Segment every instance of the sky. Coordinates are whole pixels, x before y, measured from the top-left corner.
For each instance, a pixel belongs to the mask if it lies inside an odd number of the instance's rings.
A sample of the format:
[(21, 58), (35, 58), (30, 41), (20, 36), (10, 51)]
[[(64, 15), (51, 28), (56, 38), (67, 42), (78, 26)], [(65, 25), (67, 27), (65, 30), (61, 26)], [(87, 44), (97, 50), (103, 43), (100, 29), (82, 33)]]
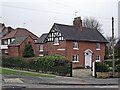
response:
[(107, 36), (111, 36), (112, 34), (112, 27), (111, 23), (112, 21), (112, 17), (114, 17), (115, 23), (115, 37), (118, 37), (118, 1), (120, 0), (18, 0), (20, 1), (12, 0), (1, 0), (0, 3), (0, 23), (5, 23), (6, 26), (10, 26), (14, 28), (14, 29), (18, 27), (21, 28), (26, 28), (35, 34), (39, 37), (40, 37), (42, 33), (48, 33), (52, 27), (53, 24), (56, 23), (64, 24), (69, 25), (73, 25), (73, 22), (74, 18), (79, 16), (83, 19), (87, 17), (93, 17), (97, 19), (102, 25), (102, 32), (105, 37)]

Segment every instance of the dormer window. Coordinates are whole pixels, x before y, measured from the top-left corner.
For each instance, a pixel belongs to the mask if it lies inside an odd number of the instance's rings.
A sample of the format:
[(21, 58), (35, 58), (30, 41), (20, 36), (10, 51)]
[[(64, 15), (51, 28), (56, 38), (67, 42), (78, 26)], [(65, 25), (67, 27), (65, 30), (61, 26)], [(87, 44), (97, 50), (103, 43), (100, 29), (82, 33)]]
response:
[(73, 45), (73, 49), (78, 49), (78, 42), (74, 42)]
[(59, 45), (59, 41), (58, 37), (55, 37), (54, 40), (54, 45)]
[(96, 50), (100, 50), (100, 44), (98, 42), (96, 45)]

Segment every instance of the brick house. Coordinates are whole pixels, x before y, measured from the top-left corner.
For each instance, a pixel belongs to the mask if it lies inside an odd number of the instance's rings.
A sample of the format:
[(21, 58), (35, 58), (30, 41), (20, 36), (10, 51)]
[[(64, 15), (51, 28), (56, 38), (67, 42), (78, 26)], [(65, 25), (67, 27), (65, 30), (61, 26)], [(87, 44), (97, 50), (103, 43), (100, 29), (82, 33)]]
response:
[[(23, 51), (25, 46), (25, 44), (31, 43), (32, 46), (34, 51), (35, 51), (35, 41), (39, 38), (37, 36), (26, 29), (22, 28), (18, 28), (12, 31), (8, 34), (6, 35), (2, 38), (2, 43), (3, 41), (2, 45), (4, 45), (4, 48), (2, 50), (2, 54), (5, 55), (18, 56), (22, 56)], [(5, 49), (6, 52), (4, 52)]]
[(6, 45), (3, 44), (2, 39), (5, 35), (9, 34), (10, 32), (14, 30), (14, 29), (10, 27), (6, 27), (5, 24), (0, 23), (0, 54), (3, 52), (7, 54), (7, 50)]
[(35, 49), (36, 47), (36, 56), (54, 55), (59, 55), (64, 56), (73, 61), (73, 67), (81, 66), (90, 67), (93, 61), (102, 62), (104, 61), (105, 51), (105, 43), (107, 43), (107, 41), (102, 34), (98, 31), (93, 29), (82, 27), (82, 21), (80, 17), (74, 18), (73, 25), (69, 25), (59, 24), (55, 23), (50, 30), (49, 33), (43, 34), (42, 35), (36, 42)]

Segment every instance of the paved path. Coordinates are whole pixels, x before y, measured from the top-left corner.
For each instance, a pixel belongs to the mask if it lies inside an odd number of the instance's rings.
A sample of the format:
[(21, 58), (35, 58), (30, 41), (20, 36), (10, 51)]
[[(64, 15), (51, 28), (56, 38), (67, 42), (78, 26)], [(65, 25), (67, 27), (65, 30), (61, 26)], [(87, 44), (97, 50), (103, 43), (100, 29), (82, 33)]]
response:
[(73, 69), (73, 77), (86, 78), (91, 78), (92, 76), (91, 77), (92, 73), (91, 69)]

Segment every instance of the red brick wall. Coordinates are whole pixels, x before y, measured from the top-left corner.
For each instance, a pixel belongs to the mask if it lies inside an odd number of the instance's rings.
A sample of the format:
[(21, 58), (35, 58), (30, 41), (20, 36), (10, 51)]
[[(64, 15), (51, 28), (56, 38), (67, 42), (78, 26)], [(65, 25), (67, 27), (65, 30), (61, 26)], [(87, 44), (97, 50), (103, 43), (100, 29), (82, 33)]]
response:
[(73, 41), (67, 41), (67, 58), (70, 58), (68, 59), (73, 60), (73, 54), (75, 54), (79, 55), (79, 63), (75, 63), (74, 62), (73, 67), (75, 67), (79, 65), (85, 65), (85, 58), (84, 51), (88, 49), (91, 49), (89, 50), (93, 51), (92, 57), (92, 61), (95, 61), (96, 59), (96, 55), (101, 55), (101, 61), (104, 61), (105, 49), (105, 44), (101, 43), (100, 44), (100, 50), (96, 50), (96, 43), (86, 42), (79, 42), (78, 45), (79, 50), (74, 50), (73, 47)]
[(13, 56), (19, 56), (18, 49), (18, 47), (7, 47), (9, 48), (8, 51), (8, 55)]
[(8, 47), (8, 54), (12, 56), (22, 56), (23, 55), (24, 47), (25, 49), (25, 44), (28, 44), (29, 40), (31, 42), (33, 50), (35, 51), (35, 43), (33, 39), (29, 36), (25, 41), (23, 41), (18, 50), (18, 46), (16, 47), (14, 46)]
[[(73, 67), (76, 67), (80, 65), (85, 65), (85, 58), (84, 51), (88, 49), (91, 49), (89, 50), (93, 51), (92, 57), (92, 61), (95, 61), (96, 59), (96, 55), (101, 55), (101, 61), (104, 61), (105, 49), (105, 45), (104, 43), (100, 43), (100, 50), (96, 50), (96, 43), (88, 42), (78, 42), (78, 46), (79, 50), (74, 50), (73, 47), (73, 41), (60, 41), (59, 45), (53, 45), (53, 42), (48, 42), (44, 44), (44, 51), (48, 51), (48, 55), (50, 55), (48, 56), (57, 54), (63, 56), (64, 56), (71, 60), (72, 62), (73, 58), (74, 53), (75, 54), (79, 55), (79, 63), (73, 63)], [(39, 54), (45, 54), (41, 52), (39, 52), (40, 48), (40, 46), (42, 44), (36, 44), (36, 56), (39, 56)], [(63, 51), (59, 51), (56, 49), (66, 49)]]
[(23, 55), (24, 47), (25, 49), (25, 44), (28, 44), (29, 40), (31, 43), (32, 47), (34, 51), (35, 54), (35, 43), (33, 39), (29, 36), (20, 46), (20, 55), (18, 56), (22, 56)]

